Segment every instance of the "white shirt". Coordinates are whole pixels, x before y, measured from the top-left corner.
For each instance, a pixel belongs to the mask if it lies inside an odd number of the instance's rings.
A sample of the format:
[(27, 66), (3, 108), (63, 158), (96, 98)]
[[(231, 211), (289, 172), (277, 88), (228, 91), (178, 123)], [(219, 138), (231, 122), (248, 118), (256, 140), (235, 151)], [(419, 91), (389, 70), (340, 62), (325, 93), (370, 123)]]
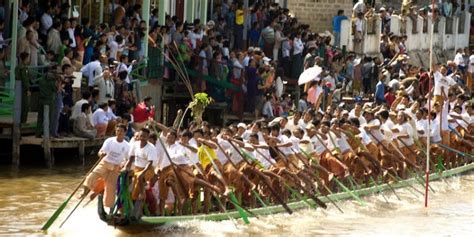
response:
[(405, 123), (401, 125), (396, 125), (395, 128), (397, 128), (399, 130), (398, 135), (408, 135), (408, 138), (402, 138), (403, 143), (397, 140), (399, 143), (399, 147), (404, 147), (406, 143), (406, 146), (410, 146), (414, 144), (413, 136), (413, 132), (412, 128), (408, 122)]
[(134, 166), (140, 168), (145, 168), (149, 161), (153, 161), (152, 166), (156, 166), (158, 159), (156, 148), (153, 144), (149, 143), (146, 144), (142, 149), (140, 141), (137, 141), (132, 144), (129, 156), (134, 156), (135, 158)]
[(74, 48), (78, 45), (76, 45), (76, 40), (74, 34), (74, 29), (72, 28), (68, 28), (67, 30), (69, 37), (71, 41), (69, 46), (73, 48)]
[[(374, 129), (370, 130), (370, 134), (368, 131), (367, 134), (370, 138), (372, 140), (377, 144), (378, 143), (377, 141), (381, 142), (384, 138), (381, 132), (381, 129)], [(379, 120), (377, 119), (373, 119), (367, 123), (367, 125), (372, 126), (379, 126), (379, 128), (381, 124)], [(374, 140), (375, 139), (371, 136), (374, 136), (376, 140)]]
[(441, 87), (444, 87), (444, 92), (446, 96), (448, 95), (449, 87), (450, 87), (457, 84), (456, 83), (450, 76), (444, 76), (439, 72), (435, 72), (434, 77), (434, 84), (435, 82), (434, 89), (434, 95), (437, 96), (443, 95), (442, 94)]
[(300, 141), (300, 145), (299, 146), (301, 150), (308, 154), (310, 154), (314, 152), (314, 146), (312, 141), (310, 137), (306, 134), (305, 134)]
[(89, 101), (85, 99), (80, 99), (82, 100), (77, 101), (74, 105), (72, 109), (72, 113), (70, 119), (76, 119), (82, 112), (82, 105), (88, 103), (89, 103)]
[(89, 86), (93, 86), (94, 84), (94, 78), (101, 75), (103, 72), (102, 67), (99, 61), (97, 60), (95, 60), (83, 66), (80, 71), (81, 71), (82, 74), (88, 78), (88, 84)]
[(338, 147), (341, 151), (343, 153), (351, 149), (351, 147), (347, 140), (347, 136), (343, 133), (341, 133), (341, 137), (340, 138), (336, 138), (336, 143)]
[[(192, 163), (190, 159), (187, 155), (188, 154), (185, 147), (177, 143), (175, 143), (171, 145), (165, 144), (167, 150), (170, 158), (174, 164), (179, 165), (191, 165)], [(158, 166), (159, 169), (163, 169), (169, 166), (170, 164), (169, 160), (167, 156), (166, 152), (162, 152), (159, 159)]]
[(125, 63), (120, 63), (118, 67), (117, 73), (118, 72), (127, 71), (128, 73), (127, 78), (126, 76), (125, 82), (128, 84), (130, 84), (131, 81), (130, 74), (133, 68), (133, 65), (129, 65), (128, 67)]
[(47, 35), (48, 31), (52, 26), (53, 24), (53, 20), (50, 14), (45, 13), (41, 16), (40, 20), (41, 24), (41, 32), (43, 35)]
[(285, 155), (289, 155), (294, 154), (292, 150), (291, 151), (291, 147), (293, 147), (293, 142), (285, 135), (282, 135), (278, 136), (279, 143), (283, 144), (292, 143), (292, 146), (290, 147), (279, 147), (280, 151)]
[(125, 141), (119, 142), (117, 141), (117, 137), (111, 137), (107, 139), (106, 139), (103, 144), (100, 150), (105, 153), (106, 153), (106, 155), (103, 159), (107, 162), (116, 165), (120, 165), (123, 161), (128, 159), (129, 149), (130, 151), (130, 146), (128, 142), (124, 140)]
[(200, 33), (196, 33), (193, 31), (191, 31), (188, 33), (188, 37), (191, 42), (192, 48), (195, 49), (196, 49), (197, 45), (197, 40), (202, 40), (204, 34), (203, 31), (198, 32)]
[(117, 59), (117, 53), (119, 49), (119, 47), (118, 43), (114, 40), (108, 42), (111, 42), (108, 45), (110, 49), (109, 54), (109, 58), (111, 58), (115, 60)]
[(363, 32), (363, 20), (358, 18), (356, 18), (355, 21), (355, 28), (356, 32)]
[(92, 118), (92, 125), (94, 126), (106, 124), (108, 123), (107, 113), (103, 110), (104, 109), (99, 108), (93, 113)]
[(299, 153), (300, 152), (299, 147), (299, 145), (300, 139), (296, 138), (298, 137), (292, 136), (291, 135), (290, 140), (292, 143), (293, 144), (291, 148), (292, 149), (292, 153), (293, 152)]
[[(318, 156), (322, 154), (326, 149), (325, 145), (327, 145), (327, 141), (326, 141), (319, 136), (317, 135), (316, 135), (311, 138), (311, 141), (314, 146), (314, 151)], [(323, 142), (325, 143), (320, 143)]]
[(217, 139), (217, 140), (219, 144), (222, 148), (224, 150), (223, 152), (220, 148), (216, 149), (216, 154), (218, 158), (222, 165), (228, 162), (228, 160), (226, 154), (223, 153), (231, 148), (231, 147), (230, 143), (226, 140), (220, 138), (222, 137), (218, 136)]
[(299, 128), (299, 122), (298, 120), (296, 126), (294, 123), (294, 118), (291, 118), (291, 120), (290, 118), (285, 126), (285, 129), (287, 129), (291, 131), (292, 133), (295, 129)]
[(473, 73), (474, 73), (474, 54), (470, 56), (469, 59), (468, 72)]
[(293, 46), (294, 50), (293, 51), (293, 55), (296, 55), (302, 53), (304, 48), (304, 44), (302, 42), (300, 38), (294, 38)]
[(106, 113), (107, 119), (108, 121), (115, 120), (118, 118), (114, 113), (110, 107), (106, 110), (108, 111)]
[(390, 141), (392, 141), (393, 137), (393, 134), (392, 129), (395, 128), (395, 124), (393, 122), (389, 117), (384, 123), (385, 124), (382, 124), (381, 128), (383, 131), (384, 136), (385, 140)]
[(366, 120), (362, 115), (358, 116), (355, 115), (355, 109), (352, 109), (349, 113), (349, 118), (357, 118), (359, 121), (359, 125), (362, 126), (366, 124)]
[(465, 66), (465, 62), (463, 56), (463, 54), (461, 53), (457, 53), (454, 58), (454, 63), (458, 66)]
[[(254, 157), (263, 165), (265, 169), (268, 169), (271, 165), (276, 164), (275, 160), (272, 158), (271, 158), (269, 150), (270, 149), (258, 148), (254, 152)], [(262, 153), (263, 155), (263, 156), (261, 155)], [(265, 144), (260, 144), (263, 145)], [(257, 151), (258, 149), (258, 153)]]
[(417, 136), (422, 137), (427, 137), (428, 131), (428, 120), (426, 119), (421, 119), (416, 121), (416, 125), (417, 131), (423, 131), (423, 134), (418, 132), (419, 135)]
[(441, 136), (439, 123), (440, 122), (435, 119), (431, 121), (431, 127), (430, 136), (430, 140), (435, 143), (441, 142), (442, 139)]

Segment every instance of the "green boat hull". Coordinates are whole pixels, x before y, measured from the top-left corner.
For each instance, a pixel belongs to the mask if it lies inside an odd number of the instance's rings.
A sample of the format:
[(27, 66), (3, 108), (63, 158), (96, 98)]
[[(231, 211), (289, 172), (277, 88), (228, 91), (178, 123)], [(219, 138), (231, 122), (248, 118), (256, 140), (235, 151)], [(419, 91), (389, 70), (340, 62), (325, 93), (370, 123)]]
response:
[[(144, 216), (139, 220), (129, 224), (136, 225), (157, 225), (176, 222), (196, 220), (221, 221), (223, 220), (236, 219), (240, 218), (238, 211), (229, 211), (226, 213), (217, 213), (194, 215), (172, 216)], [(434, 173), (430, 174), (430, 181), (438, 180), (438, 179), (452, 176), (474, 170), (474, 162), (463, 166), (447, 170), (441, 173)], [(379, 191), (389, 190), (391, 188), (386, 184), (381, 184), (377, 187), (375, 186), (354, 190), (351, 192), (357, 196), (365, 196), (370, 195)], [(252, 209), (250, 211), (257, 215), (267, 215), (285, 212), (285, 209), (279, 205), (270, 206)], [(406, 187), (419, 182), (416, 178), (411, 178), (409, 179), (403, 180), (390, 184), (394, 189)], [(352, 194), (348, 192), (341, 192), (329, 195), (329, 198), (335, 201), (347, 200), (353, 198)], [(296, 210), (308, 207), (308, 204), (303, 201), (295, 201), (287, 204), (291, 209)], [(318, 197), (324, 202), (328, 203), (329, 199), (324, 196)], [(305, 201), (315, 204), (313, 200), (309, 199)]]

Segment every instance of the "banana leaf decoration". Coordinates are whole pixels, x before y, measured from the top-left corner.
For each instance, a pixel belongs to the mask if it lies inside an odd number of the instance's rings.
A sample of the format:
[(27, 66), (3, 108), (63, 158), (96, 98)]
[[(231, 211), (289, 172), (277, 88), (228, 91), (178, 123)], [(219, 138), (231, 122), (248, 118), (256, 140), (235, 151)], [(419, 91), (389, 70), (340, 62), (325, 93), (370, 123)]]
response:
[(196, 93), (193, 99), (187, 107), (191, 110), (191, 114), (198, 125), (202, 124), (202, 116), (204, 113), (207, 106), (213, 102), (213, 99), (210, 97), (205, 93)]

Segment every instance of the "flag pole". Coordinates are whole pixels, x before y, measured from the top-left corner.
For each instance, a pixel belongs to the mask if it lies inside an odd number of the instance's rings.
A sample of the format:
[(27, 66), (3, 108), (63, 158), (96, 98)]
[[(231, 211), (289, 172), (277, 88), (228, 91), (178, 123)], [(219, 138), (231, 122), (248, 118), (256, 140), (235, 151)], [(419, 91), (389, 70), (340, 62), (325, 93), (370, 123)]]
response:
[[(427, 157), (425, 174), (426, 178), (425, 191), (425, 202), (424, 204), (426, 208), (428, 205), (429, 179), (430, 157), (430, 145), (431, 123), (431, 119), (428, 117), (428, 126), (427, 137)], [(431, 8), (432, 12), (432, 17), (430, 33), (430, 56), (429, 54), (430, 70), (431, 74), (435, 73), (434, 72), (433, 61), (433, 41), (435, 21), (434, 12), (434, 0), (432, 0)], [(429, 88), (428, 105), (428, 115), (429, 117), (430, 116), (432, 107), (431, 104), (432, 96), (431, 92), (432, 84), (432, 78), (429, 79), (429, 83), (428, 90)]]

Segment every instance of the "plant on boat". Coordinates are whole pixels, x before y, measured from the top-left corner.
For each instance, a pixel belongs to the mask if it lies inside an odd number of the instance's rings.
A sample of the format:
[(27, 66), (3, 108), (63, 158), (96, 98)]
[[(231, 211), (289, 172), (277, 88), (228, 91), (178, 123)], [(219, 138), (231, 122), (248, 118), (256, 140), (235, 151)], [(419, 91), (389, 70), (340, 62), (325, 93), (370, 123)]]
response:
[(213, 102), (213, 98), (209, 97), (207, 93), (196, 93), (193, 98), (193, 100), (189, 103), (188, 108), (191, 109), (191, 114), (196, 122), (201, 125), (202, 120), (202, 116), (207, 106)]

